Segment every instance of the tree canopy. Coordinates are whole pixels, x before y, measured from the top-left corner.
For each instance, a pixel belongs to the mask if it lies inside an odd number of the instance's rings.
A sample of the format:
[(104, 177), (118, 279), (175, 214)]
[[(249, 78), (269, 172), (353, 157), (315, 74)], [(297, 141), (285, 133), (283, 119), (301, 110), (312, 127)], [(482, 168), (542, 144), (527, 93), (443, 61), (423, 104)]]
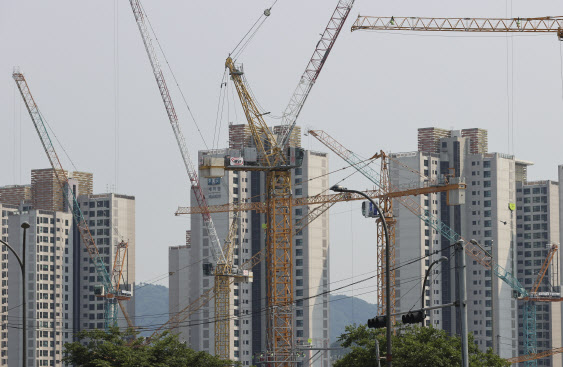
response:
[(177, 336), (166, 332), (153, 338), (149, 344), (144, 345), (145, 338), (137, 338), (137, 333), (131, 330), (123, 332), (117, 328), (113, 328), (109, 331), (99, 330), (80, 331), (77, 336), (78, 340), (72, 343), (65, 344), (63, 363), (80, 367), (111, 367), (115, 366), (126, 367), (217, 367), (233, 366), (233, 362), (222, 360), (205, 352), (197, 352), (190, 348), (184, 343), (180, 342)]
[[(392, 338), (393, 367), (408, 367), (412, 366), (425, 367), (447, 367), (461, 365), (461, 341), (459, 337), (451, 337), (444, 331), (429, 326), (425, 327), (415, 326), (405, 326), (400, 328)], [(365, 367), (376, 366), (375, 339), (379, 342), (381, 357), (385, 356), (386, 344), (385, 329), (370, 329), (365, 325), (351, 325), (346, 328), (347, 333), (341, 335), (339, 339), (341, 346), (350, 350), (350, 352), (334, 363), (334, 367)], [(469, 334), (469, 358), (471, 367), (503, 367), (510, 366), (510, 363), (493, 353), (492, 349), (482, 352), (474, 341), (473, 335)], [(384, 360), (380, 363), (384, 367)]]

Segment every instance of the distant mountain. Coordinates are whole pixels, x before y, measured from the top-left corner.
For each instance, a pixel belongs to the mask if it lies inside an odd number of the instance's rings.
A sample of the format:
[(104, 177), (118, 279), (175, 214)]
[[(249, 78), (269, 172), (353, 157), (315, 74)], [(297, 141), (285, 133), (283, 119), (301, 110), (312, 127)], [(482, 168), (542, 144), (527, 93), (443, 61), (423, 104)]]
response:
[(330, 342), (333, 343), (345, 332), (345, 326), (352, 324), (365, 324), (369, 318), (373, 318), (377, 312), (377, 305), (369, 303), (359, 298), (339, 295), (334, 296), (330, 295)]
[(140, 328), (141, 334), (143, 336), (149, 336), (157, 328), (169, 319), (168, 312), (168, 288), (160, 285), (146, 284), (141, 283), (136, 286), (134, 298), (135, 298), (135, 325)]
[[(168, 319), (168, 288), (160, 285), (144, 284), (140, 284), (136, 286), (135, 295), (135, 313), (136, 311), (135, 323), (142, 331), (141, 335), (146, 336), (150, 335), (154, 329), (166, 322)], [(335, 342), (341, 334), (345, 332), (345, 326), (355, 323), (358, 324), (365, 324), (369, 318), (375, 317), (377, 310), (377, 306), (355, 297), (349, 297), (340, 295), (334, 296), (330, 295), (330, 343)]]

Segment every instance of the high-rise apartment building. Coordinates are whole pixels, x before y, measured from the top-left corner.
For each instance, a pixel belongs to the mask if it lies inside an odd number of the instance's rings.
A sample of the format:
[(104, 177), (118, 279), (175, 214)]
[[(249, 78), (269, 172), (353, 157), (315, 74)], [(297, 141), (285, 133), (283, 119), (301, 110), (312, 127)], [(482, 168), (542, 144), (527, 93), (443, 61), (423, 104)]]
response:
[[(9, 186), (0, 188), (0, 206), (2, 210), (2, 239), (13, 245), (22, 240), (16, 235), (20, 229), (16, 224), (28, 220), (32, 227), (28, 231), (28, 269), (35, 269), (35, 273), (29, 272), (28, 290), (37, 290), (37, 294), (28, 292), (28, 311), (34, 311), (33, 320), (37, 319), (42, 324), (32, 325), (38, 331), (30, 341), (39, 354), (33, 353), (37, 361), (29, 365), (60, 366), (62, 344), (72, 340), (72, 334), (80, 330), (104, 327), (104, 300), (94, 296), (94, 287), (101, 282), (74, 222), (65, 193), (60, 188), (53, 170), (32, 170), (32, 184), (28, 186)], [(126, 241), (128, 248), (123, 265), (123, 278), (120, 289), (132, 292), (135, 279), (135, 197), (110, 193), (96, 195), (92, 194), (93, 182), (91, 173), (73, 172), (69, 174), (69, 188), (77, 197), (77, 203), (85, 218), (109, 273), (111, 273), (118, 244)], [(0, 316), (2, 320), (0, 335), (0, 366), (16, 366), (18, 351), (18, 327), (8, 322), (8, 308), (10, 320), (19, 320), (21, 311), (15, 304), (21, 281), (13, 267), (16, 263), (14, 258), (9, 261), (10, 271), (8, 269), (9, 251), (2, 246), (0, 263), (2, 267), (1, 300)], [(130, 316), (134, 320), (134, 299), (124, 303)], [(120, 327), (127, 327), (122, 311), (118, 308), (118, 323)], [(8, 307), (8, 293), (12, 306)], [(42, 280), (52, 282), (47, 285), (43, 284)], [(45, 296), (47, 288), (52, 295)]]
[[(73, 340), (72, 319), (74, 295), (72, 291), (73, 279), (72, 258), (73, 254), (72, 237), (72, 215), (68, 213), (39, 210), (33, 210), (10, 215), (8, 221), (10, 244), (21, 256), (23, 245), (23, 231), (20, 224), (27, 221), (31, 226), (27, 231), (25, 265), (26, 269), (27, 338), (27, 366), (62, 366), (63, 348), (64, 344)], [(22, 293), (21, 269), (17, 261), (9, 261), (8, 308), (8, 367), (21, 367), (23, 321), (21, 317)]]
[[(127, 242), (128, 246), (126, 257), (124, 261), (123, 280), (119, 289), (133, 292), (135, 277), (135, 197), (110, 193), (108, 194), (84, 195), (79, 196), (77, 200), (100, 253), (107, 267), (108, 273), (111, 273), (118, 245), (122, 241)], [(80, 300), (76, 300), (74, 307), (80, 309), (75, 312), (75, 326), (76, 330), (100, 328), (104, 328), (104, 299), (94, 296), (94, 286), (100, 284), (99, 277), (79, 234), (77, 232), (74, 239), (76, 255), (74, 261), (75, 266), (79, 264), (75, 270), (75, 292), (80, 295)], [(127, 301), (123, 301), (130, 317), (134, 320), (135, 311), (134, 297)], [(127, 323), (121, 310), (118, 306), (118, 325), (123, 328), (127, 328)]]
[[(293, 238), (294, 300), (294, 336), (298, 346), (303, 347), (310, 345), (316, 348), (327, 348), (329, 344), (329, 310), (328, 293), (319, 297), (307, 298), (329, 290), (329, 250), (328, 213), (324, 213), (301, 231), (296, 231)], [(248, 366), (260, 363), (260, 355), (266, 353), (267, 306), (266, 279), (266, 262), (262, 261), (252, 269), (253, 283), (234, 283), (231, 289), (230, 326), (231, 358)], [(191, 215), (191, 243), (188, 247), (170, 248), (170, 272), (177, 274), (171, 279), (170, 296), (170, 313), (182, 309), (212, 287), (214, 281), (212, 273), (203, 274), (201, 266), (188, 266), (199, 261), (212, 262), (209, 240), (200, 215)], [(260, 202), (265, 200), (265, 179), (263, 173), (226, 171), (222, 178), (201, 178), (201, 185), (209, 205), (218, 205), (233, 202)], [(302, 166), (292, 170), (292, 184), (294, 197), (311, 196), (328, 191), (328, 158), (326, 153), (306, 151)], [(238, 218), (238, 230), (234, 252), (235, 266), (239, 266), (266, 247), (265, 213), (241, 212)], [(181, 339), (186, 340), (193, 348), (214, 353), (214, 307), (211, 303), (196, 312), (179, 326)], [(230, 130), (231, 148), (248, 147), (249, 133), (239, 125), (232, 125)], [(234, 213), (220, 213), (212, 215), (220, 240), (226, 238)], [(312, 366), (325, 367), (330, 365), (329, 351), (321, 351), (315, 358)], [(292, 213), (294, 224), (307, 215), (309, 207), (294, 207)], [(294, 133), (290, 141), (290, 146), (298, 146), (300, 139)], [(306, 350), (303, 360), (307, 362), (314, 354)], [(200, 152), (200, 162), (204, 155), (214, 152)], [(189, 282), (178, 281), (183, 277), (190, 278)], [(275, 134), (281, 129), (274, 129)], [(192, 203), (196, 203), (192, 195)]]
[[(535, 282), (552, 245), (560, 243), (559, 212), (559, 183), (551, 181), (538, 181), (534, 182), (517, 182), (517, 209), (516, 213), (517, 231), (517, 273), (519, 282), (527, 289), (531, 289)], [(541, 302), (535, 302), (537, 320), (536, 331), (538, 350), (547, 350), (559, 347), (562, 341), (561, 326), (561, 305), (557, 303)], [(538, 291), (543, 292), (560, 292), (559, 263), (560, 253), (556, 253), (553, 263), (549, 266)], [(519, 302), (519, 355), (525, 354), (523, 330), (524, 308), (524, 302)], [(538, 366), (558, 366), (562, 365), (563, 360), (560, 354), (551, 357), (538, 360)]]
[[(531, 287), (527, 282), (535, 276), (534, 265), (527, 267), (529, 263), (541, 265), (546, 254), (545, 245), (554, 239), (559, 228), (554, 223), (559, 221), (556, 184), (527, 183), (527, 168), (530, 163), (505, 154), (487, 152), (487, 132), (481, 129), (469, 129), (454, 131), (433, 128), (419, 129), (419, 151), (393, 154), (394, 158), (413, 170), (405, 169), (402, 165), (391, 162), (391, 182), (397, 186), (414, 183), (424, 184), (425, 179), (413, 171), (417, 171), (430, 179), (443, 179), (447, 176), (461, 177), (467, 185), (465, 205), (448, 205), (448, 193), (424, 195), (412, 198), (426, 210), (467, 240), (474, 239), (506, 270), (522, 279), (527, 290)], [(400, 263), (441, 250), (441, 253), (397, 271), (397, 310), (420, 308), (421, 283), (412, 284), (412, 279), (423, 277), (430, 263), (442, 255), (450, 257), (450, 261), (442, 263), (433, 269), (424, 297), (425, 307), (455, 302), (455, 281), (454, 262), (450, 241), (395, 201), (394, 213), (398, 220), (396, 234), (396, 261)], [(510, 287), (470, 257), (467, 258), (468, 330), (474, 334), (477, 345), (482, 349), (492, 347), (503, 358), (516, 357), (521, 350), (518, 345), (522, 331), (519, 311), (520, 301), (516, 300)], [(454, 334), (459, 334), (455, 309), (445, 308), (430, 311), (426, 322)], [(560, 311), (554, 312), (541, 305), (541, 326), (550, 325), (538, 338), (540, 350), (548, 349), (547, 332), (560, 329)], [(547, 217), (527, 217), (525, 210), (534, 210), (534, 206), (523, 205), (525, 200), (548, 201), (535, 205), (546, 210)], [(547, 232), (548, 238), (535, 239), (543, 247), (534, 253), (533, 240), (527, 243), (533, 247), (528, 251), (523, 236), (545, 236)], [(524, 195), (524, 187), (533, 190), (539, 184), (547, 194), (541, 195)], [(533, 231), (525, 230), (529, 225)]]

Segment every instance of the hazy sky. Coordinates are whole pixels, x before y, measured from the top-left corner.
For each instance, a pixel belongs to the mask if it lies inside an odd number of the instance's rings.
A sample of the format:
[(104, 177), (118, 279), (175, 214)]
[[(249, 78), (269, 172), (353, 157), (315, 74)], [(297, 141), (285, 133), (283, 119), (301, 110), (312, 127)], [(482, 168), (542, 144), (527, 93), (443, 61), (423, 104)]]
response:
[[(190, 218), (173, 216), (178, 205), (188, 206), (189, 183), (128, 1), (24, 0), (0, 0), (0, 178), (0, 185), (30, 183), (30, 170), (50, 166), (11, 76), (13, 66), (21, 66), (38, 105), (79, 171), (94, 172), (95, 193), (105, 192), (114, 185), (117, 192), (137, 197), (137, 281), (151, 281), (168, 273), (168, 246), (183, 244)], [(469, 1), (427, 0), (379, 1), (357, 0), (353, 11), (301, 115), (300, 126), (325, 130), (349, 148), (366, 157), (381, 149), (394, 152), (416, 150), (416, 128), (432, 126), (458, 129), (476, 127), (489, 129), (489, 151), (508, 152), (536, 164), (529, 170), (530, 179), (556, 179), (557, 165), (563, 163), (561, 139), (563, 107), (561, 44), (555, 35), (488, 35), (352, 32), (348, 31), (358, 14), (389, 16), (529, 17), (563, 14), (561, 1)], [(222, 119), (216, 119), (225, 58), (272, 0), (161, 1), (145, 0), (144, 5), (208, 145), (212, 146), (216, 130), (220, 147), (227, 144), (227, 122), (243, 123), (242, 110), (229, 84)], [(270, 16), (239, 59), (262, 107), (280, 116), (336, 4), (336, 0), (278, 0)], [(333, 207), (331, 215), (331, 280), (335, 282), (375, 270), (375, 225), (359, 215), (359, 204), (342, 203)], [(205, 147), (168, 73), (168, 80), (193, 157)], [(344, 183), (351, 188), (371, 188), (370, 182), (356, 175)], [(304, 137), (305, 148), (327, 151), (316, 139)], [(361, 284), (349, 294), (373, 291), (374, 282)], [(333, 171), (345, 165), (337, 156), (330, 155), (330, 166)], [(67, 170), (73, 168), (59, 147), (59, 153)], [(367, 301), (376, 302), (375, 293), (362, 295)], [(336, 183), (344, 175), (334, 175), (328, 182)]]

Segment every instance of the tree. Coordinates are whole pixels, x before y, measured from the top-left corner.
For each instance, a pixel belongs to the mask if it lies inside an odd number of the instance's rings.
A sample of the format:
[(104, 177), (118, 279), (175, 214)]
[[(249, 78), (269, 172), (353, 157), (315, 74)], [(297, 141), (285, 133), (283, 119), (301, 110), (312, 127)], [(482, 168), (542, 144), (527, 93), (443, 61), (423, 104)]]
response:
[[(392, 338), (393, 367), (408, 367), (412, 366), (425, 367), (447, 367), (460, 365), (461, 357), (461, 341), (459, 337), (449, 337), (445, 331), (436, 329), (430, 326), (426, 327), (414, 326), (402, 326)], [(339, 339), (342, 347), (350, 349), (348, 353), (335, 363), (333, 367), (365, 367), (376, 366), (375, 339), (379, 342), (381, 356), (385, 355), (386, 346), (385, 329), (370, 329), (365, 325), (356, 326), (352, 325), (346, 327), (347, 333), (341, 335)], [(480, 351), (471, 334), (469, 334), (469, 361), (471, 367), (505, 367), (511, 365), (507, 361), (494, 354), (490, 348), (485, 352)]]
[(197, 352), (187, 347), (185, 343), (180, 342), (177, 336), (166, 332), (153, 338), (148, 345), (144, 345), (145, 338), (137, 337), (138, 333), (131, 330), (123, 332), (116, 327), (107, 332), (103, 330), (96, 330), (82, 331), (77, 334), (78, 341), (65, 344), (63, 363), (80, 367), (111, 367), (115, 366), (126, 367), (217, 367), (233, 366), (234, 362), (224, 361), (205, 352)]

